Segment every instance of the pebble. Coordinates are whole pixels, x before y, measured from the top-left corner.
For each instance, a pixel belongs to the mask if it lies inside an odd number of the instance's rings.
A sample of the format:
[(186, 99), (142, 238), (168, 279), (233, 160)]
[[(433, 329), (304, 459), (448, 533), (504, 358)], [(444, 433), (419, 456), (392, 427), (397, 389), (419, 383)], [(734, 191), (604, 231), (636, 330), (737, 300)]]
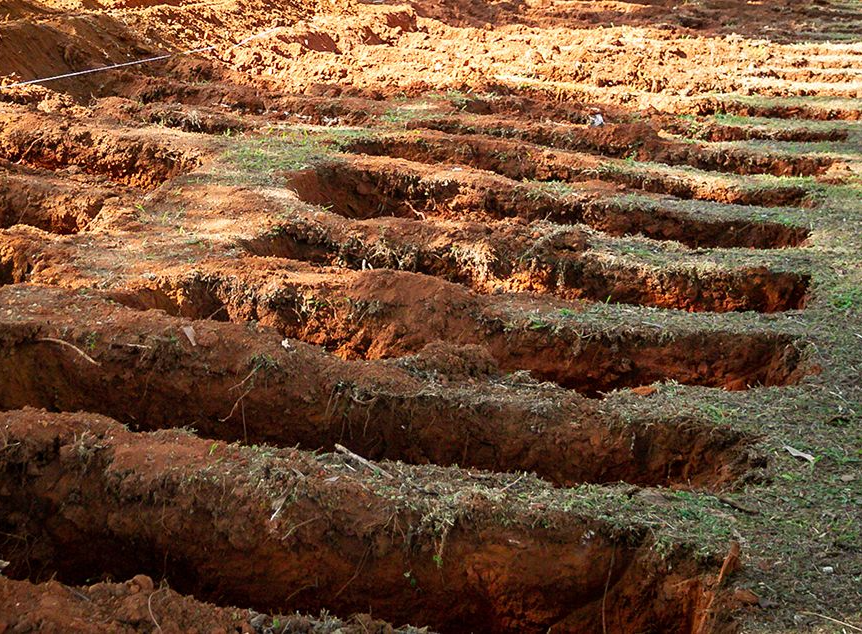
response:
[(151, 578), (145, 575), (141, 574), (135, 576), (131, 581), (132, 584), (137, 586), (140, 590), (139, 591), (149, 594), (153, 592), (154, 588), (154, 584)]

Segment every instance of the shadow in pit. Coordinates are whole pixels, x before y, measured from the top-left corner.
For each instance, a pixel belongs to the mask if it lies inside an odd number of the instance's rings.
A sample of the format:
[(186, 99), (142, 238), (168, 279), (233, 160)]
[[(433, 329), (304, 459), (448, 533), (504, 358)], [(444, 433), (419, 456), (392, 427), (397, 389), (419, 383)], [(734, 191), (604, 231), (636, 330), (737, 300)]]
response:
[[(221, 604), (250, 606), (262, 611), (373, 612), (377, 617), (453, 632), (545, 632), (551, 627), (582, 634), (600, 631), (603, 622), (610, 632), (636, 631), (725, 632), (703, 622), (713, 601), (708, 575), (721, 565), (717, 557), (695, 559), (691, 547), (676, 543), (658, 553), (648, 530), (614, 508), (604, 520), (581, 491), (553, 491), (531, 477), (511, 478), (427, 467), (383, 466), (397, 471), (390, 484), (337, 456), (213, 444), (185, 433), (136, 434), (109, 420), (85, 414), (58, 415), (28, 409), (0, 416), (8, 445), (0, 455), (0, 553), (11, 561), (9, 575), (37, 580), (56, 574), (63, 583), (80, 583), (105, 576), (129, 577), (135, 571), (166, 579), (181, 592)], [(449, 508), (457, 514), (448, 525), (428, 525), (438, 513), (444, 521)], [(456, 501), (440, 507), (438, 488)], [(528, 503), (539, 495), (548, 501), (547, 506)]]

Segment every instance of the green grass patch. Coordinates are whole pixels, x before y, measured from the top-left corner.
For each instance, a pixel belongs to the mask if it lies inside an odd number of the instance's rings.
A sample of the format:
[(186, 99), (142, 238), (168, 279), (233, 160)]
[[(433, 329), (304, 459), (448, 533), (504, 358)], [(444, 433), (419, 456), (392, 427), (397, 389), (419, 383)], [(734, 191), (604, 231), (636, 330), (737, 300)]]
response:
[(337, 153), (347, 145), (358, 140), (372, 136), (369, 130), (361, 128), (328, 128), (318, 129), (292, 128), (284, 130), (235, 137), (228, 141), (226, 150), (221, 158), (235, 170), (234, 174), (239, 181), (262, 185), (273, 184), (275, 176), (280, 173), (307, 169)]

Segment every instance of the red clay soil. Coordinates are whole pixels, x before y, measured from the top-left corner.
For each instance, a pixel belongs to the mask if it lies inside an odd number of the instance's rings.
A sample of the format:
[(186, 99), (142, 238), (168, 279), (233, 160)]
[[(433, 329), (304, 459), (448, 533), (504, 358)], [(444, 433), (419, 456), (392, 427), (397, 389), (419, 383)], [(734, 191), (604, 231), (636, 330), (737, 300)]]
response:
[(718, 142), (754, 140), (767, 140), (789, 142), (843, 141), (847, 139), (849, 132), (839, 127), (823, 130), (811, 129), (802, 125), (793, 125), (789, 120), (786, 127), (764, 126), (724, 123), (713, 121), (682, 121), (674, 117), (664, 117), (661, 124), (662, 128), (674, 134), (689, 136), (693, 136), (704, 141)]
[[(701, 513), (721, 490), (760, 478), (767, 459), (754, 437), (709, 415), (711, 387), (736, 391), (797, 385), (817, 369), (793, 315), (760, 315), (806, 308), (813, 261), (803, 249), (821, 236), (785, 221), (818, 204), (807, 181), (777, 181), (768, 175), (842, 184), (851, 172), (848, 159), (774, 151), (773, 143), (711, 144), (715, 141), (829, 142), (849, 138), (847, 131), (730, 123), (715, 114), (858, 121), (858, 45), (816, 39), (849, 37), (862, 12), (844, 3), (642, 0), (419, 1), (291, 0), (7, 0), (0, 8), (0, 561), (0, 631), (391, 632), (393, 627), (365, 616), (266, 618), (249, 611), (356, 614), (445, 631), (722, 634), (736, 630), (726, 577), (739, 562), (738, 548), (724, 563), (675, 531), (679, 500), (689, 495)], [(23, 87), (9, 84), (205, 47), (194, 54)], [(739, 526), (709, 535), (710, 553)], [(639, 486), (689, 489), (671, 495)], [(681, 383), (650, 397), (661, 381)], [(816, 93), (831, 99), (788, 99)]]
[(634, 264), (620, 260), (616, 255), (591, 248), (596, 241), (577, 226), (525, 225), (516, 222), (488, 223), (443, 221), (433, 222), (386, 217), (363, 221), (344, 220), (335, 215), (298, 210), (260, 235), (238, 241), (250, 254), (294, 259), (358, 269), (367, 267), (406, 270), (438, 277), (470, 287), (480, 293), (523, 292), (551, 295), (570, 300), (588, 300), (710, 312), (746, 311), (773, 312), (803, 308), (807, 295), (808, 275), (771, 270), (763, 266), (728, 269), (696, 268), (696, 262), (681, 258), (686, 267), (662, 267)]
[(719, 113), (726, 113), (746, 117), (764, 117), (782, 119), (806, 119), (822, 121), (842, 120), (853, 121), (862, 120), (862, 109), (838, 106), (819, 106), (815, 104), (751, 104), (728, 100), (709, 98), (699, 102), (691, 108), (696, 114), (707, 115)]
[(26, 632), (35, 631), (47, 633), (125, 634), (158, 631), (168, 634), (207, 632), (211, 634), (283, 634), (287, 633), (320, 634), (336, 631), (348, 634), (386, 634), (415, 632), (414, 628), (397, 628), (366, 615), (358, 615), (345, 622), (325, 614), (316, 618), (296, 614), (274, 617), (246, 609), (218, 607), (178, 593), (166, 586), (156, 586), (151, 578), (141, 574), (123, 583), (106, 582), (76, 587), (53, 581), (37, 584), (26, 581), (13, 580), (0, 575), (0, 632)]
[(806, 189), (798, 185), (784, 185), (765, 188), (742, 188), (713, 174), (667, 173), (663, 171), (632, 171), (619, 159), (601, 158), (593, 155), (560, 150), (551, 150), (541, 146), (484, 136), (447, 134), (428, 131), (421, 138), (410, 134), (359, 140), (344, 144), (344, 149), (351, 152), (387, 156), (434, 164), (440, 163), (459, 164), (493, 172), (515, 180), (525, 180), (577, 182), (599, 179), (651, 192), (671, 195), (684, 199), (704, 200), (734, 204), (769, 206), (799, 205), (809, 193)]
[(612, 236), (641, 234), (659, 240), (674, 240), (693, 247), (746, 247), (762, 249), (796, 246), (804, 242), (809, 233), (805, 228), (776, 223), (710, 219), (694, 213), (684, 214), (670, 210), (660, 197), (623, 198), (636, 192), (623, 186), (594, 181), (567, 184), (562, 196), (542, 188), (483, 171), (430, 165), (389, 157), (361, 156), (322, 163), (312, 169), (286, 174), (287, 185), (307, 202), (326, 206), (338, 214), (354, 219), (367, 219), (388, 216), (411, 218), (434, 216), (445, 219), (486, 221), (507, 218), (516, 218), (532, 222), (543, 219), (563, 224), (583, 223)]
[(638, 484), (683, 484), (720, 486), (763, 464), (762, 458), (747, 449), (751, 438), (687, 416), (623, 423), (617, 415), (572, 392), (526, 380), (502, 381), (493, 359), (479, 347), (430, 346), (419, 358), (400, 364), (383, 362), (345, 362), (301, 342), (284, 339), (274, 330), (260, 326), (179, 320), (154, 311), (135, 311), (101, 299), (51, 288), (11, 286), (0, 289), (0, 296), (14, 316), (0, 315), (0, 408), (43, 407), (53, 410), (99, 412), (141, 430), (190, 426), (210, 438), (316, 449), (341, 443), (372, 459), (387, 458), (417, 463), (458, 464), (502, 471), (528, 470), (560, 485), (623, 480)]
[(457, 285), (421, 275), (389, 271), (360, 271), (347, 273), (274, 258), (250, 258), (241, 263), (226, 261), (195, 268), (181, 267), (111, 295), (114, 300), (141, 310), (154, 308), (187, 318), (254, 322), (277, 328), (283, 335), (316, 344), (347, 359), (377, 359), (418, 353), (433, 342), (483, 346), (503, 371), (528, 370), (540, 379), (550, 380), (588, 395), (665, 380), (737, 390), (759, 385), (793, 385), (808, 371), (791, 339), (763, 332), (703, 331), (664, 333), (622, 324), (611, 334), (603, 323), (591, 327), (579, 314), (588, 307), (566, 302), (547, 301), (548, 312), (565, 311), (566, 322), (551, 324), (528, 323), (524, 328), (513, 327), (522, 317), (517, 310), (536, 306), (515, 295), (477, 295)]
[(76, 588), (54, 581), (38, 584), (13, 580), (0, 576), (0, 632), (74, 632), (89, 633), (106, 632), (126, 633), (159, 630), (166, 632), (194, 631), (253, 634), (256, 630), (251, 625), (248, 611), (220, 608), (178, 594), (168, 588), (156, 588), (152, 579), (144, 575), (138, 575), (125, 583), (102, 583)]
[(4, 171), (0, 175), (0, 227), (6, 228), (18, 224), (30, 225), (51, 233), (64, 234), (76, 233), (89, 227), (92, 221), (109, 201), (116, 202), (125, 191), (102, 177), (92, 178), (72, 167), (65, 178), (49, 172), (16, 166), (3, 162), (0, 166)]
[[(390, 217), (353, 220), (305, 206), (287, 190), (278, 190), (287, 200), (297, 201), (294, 209), (275, 218), (260, 209), (273, 203), (240, 187), (224, 188), (220, 202), (235, 215), (262, 216), (258, 232), (248, 230), (232, 239), (224, 226), (241, 230), (236, 218), (222, 218), (212, 199), (202, 204), (197, 197), (212, 189), (197, 185), (182, 189), (179, 212), (168, 194), (150, 195), (149, 200), (175, 209), (159, 216), (140, 205), (103, 209), (98, 228), (114, 229), (131, 248), (117, 249), (117, 239), (102, 232), (60, 241), (23, 226), (0, 232), (0, 266), (5, 280), (58, 284), (75, 288), (90, 285), (105, 286), (105, 266), (113, 270), (111, 285), (121, 285), (122, 279), (154, 274), (152, 269), (176, 264), (170, 254), (186, 251), (189, 258), (213, 257), (210, 240), (182, 238), (189, 233), (209, 232), (220, 242), (223, 255), (234, 258), (237, 245), (251, 255), (288, 258), (355, 269), (371, 267), (412, 271), (465, 285), (480, 293), (527, 292), (573, 300), (582, 299), (687, 310), (720, 312), (741, 311), (775, 312), (802, 308), (807, 300), (809, 275), (772, 269), (762, 265), (715, 266), (687, 253), (667, 251), (667, 266), (623, 257), (578, 226), (539, 222), (526, 225), (516, 219), (497, 222), (415, 220)], [(185, 207), (193, 204), (203, 210), (185, 226), (169, 221), (183, 216)], [(135, 253), (146, 246), (145, 258), (134, 258)], [(94, 250), (94, 239), (105, 247)], [(148, 212), (151, 219), (138, 219)]]
[(0, 158), (25, 165), (53, 170), (74, 165), (86, 173), (106, 176), (113, 181), (144, 188), (151, 188), (199, 164), (198, 158), (194, 153), (167, 146), (157, 133), (127, 132), (119, 133), (113, 129), (101, 130), (90, 126), (78, 128), (62, 125), (58, 128), (35, 127), (31, 116), (9, 116), (4, 113), (4, 119), (0, 127)]
[[(410, 621), (450, 631), (596, 632), (603, 619), (611, 632), (652, 627), (671, 632), (728, 631), (710, 612), (717, 564), (697, 565), (681, 551), (660, 562), (647, 536), (635, 526), (612, 529), (602, 521), (560, 510), (538, 510), (510, 495), (495, 503), (475, 492), (476, 483), (467, 473), (433, 468), (423, 471), (384, 462), (370, 475), (349, 458), (307, 454), (292, 449), (264, 451), (197, 439), (183, 430), (136, 435), (111, 420), (87, 414), (49, 414), (32, 409), (0, 414), (5, 448), (2, 455), (0, 523), (4, 532), (23, 541), (4, 543), (10, 577), (51, 578), (72, 584), (105, 574), (127, 579), (131, 573), (164, 574), (174, 589), (223, 604), (244, 604), (266, 611), (331, 609), (344, 613), (369, 611), (392, 622)], [(442, 536), (425, 533), (404, 534), (398, 527), (421, 526), (421, 509), (438, 495), (431, 486), (472, 497), (468, 510)]]
[(533, 123), (510, 119), (483, 117), (480, 121), (475, 118), (437, 118), (408, 123), (408, 128), (436, 130), (452, 134), (478, 134), (509, 139), (519, 139), (532, 144), (617, 158), (626, 158), (675, 165), (686, 165), (701, 169), (745, 175), (752, 174), (770, 174), (778, 176), (810, 176), (824, 173), (834, 162), (833, 158), (825, 156), (797, 156), (779, 157), (731, 148), (714, 149), (688, 142), (668, 140), (660, 137), (656, 128), (644, 123), (607, 124), (602, 126)]

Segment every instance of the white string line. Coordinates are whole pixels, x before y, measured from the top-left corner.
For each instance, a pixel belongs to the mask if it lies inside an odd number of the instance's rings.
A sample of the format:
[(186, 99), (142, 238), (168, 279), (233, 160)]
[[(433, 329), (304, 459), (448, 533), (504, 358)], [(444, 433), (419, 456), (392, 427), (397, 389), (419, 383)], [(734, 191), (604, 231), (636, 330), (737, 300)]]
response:
[[(163, 60), (179, 56), (192, 54), (215, 50), (219, 45), (211, 45), (204, 47), (162, 55), (138, 60), (110, 65), (86, 70), (19, 82), (4, 86), (0, 86), (0, 91), (8, 89), (74, 77), (111, 70)], [(225, 49), (227, 51), (241, 46), (253, 40), (263, 37), (284, 27), (274, 27), (248, 37)]]

